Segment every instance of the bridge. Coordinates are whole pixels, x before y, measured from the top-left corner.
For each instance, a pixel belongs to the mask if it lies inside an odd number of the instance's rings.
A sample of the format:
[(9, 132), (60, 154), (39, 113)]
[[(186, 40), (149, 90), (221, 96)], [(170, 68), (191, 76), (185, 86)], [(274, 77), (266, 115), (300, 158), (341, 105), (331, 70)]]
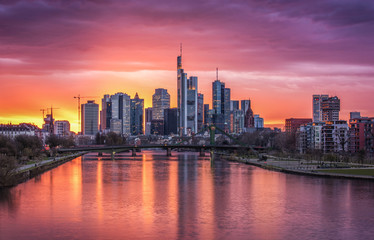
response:
[(248, 151), (254, 149), (251, 147), (236, 145), (183, 145), (177, 144), (173, 145), (163, 144), (151, 144), (147, 145), (130, 145), (108, 146), (94, 146), (78, 147), (63, 149), (57, 149), (58, 153), (71, 152), (98, 152), (100, 156), (103, 153), (110, 153), (113, 159), (115, 153), (125, 152), (132, 151), (132, 156), (136, 156), (136, 152), (138, 152), (142, 149), (161, 149), (166, 150), (166, 155), (171, 157), (171, 151), (177, 149), (192, 149), (196, 150), (200, 152), (200, 156), (205, 156), (205, 151), (210, 150), (211, 153), (214, 150), (220, 150), (231, 151), (244, 150)]
[[(214, 150), (236, 151), (239, 150), (251, 151), (258, 155), (257, 149), (252, 146), (248, 146), (240, 142), (235, 138), (219, 128), (214, 125), (207, 125), (203, 130), (195, 135), (205, 132), (203, 131), (209, 131), (210, 135), (210, 145), (190, 145), (183, 144), (191, 138), (187, 139), (183, 141), (173, 145), (163, 144), (131, 145), (109, 146), (97, 145), (95, 146), (79, 147), (64, 149), (57, 149), (58, 153), (71, 152), (98, 152), (100, 156), (103, 153), (110, 153), (113, 160), (115, 152), (116, 153), (132, 151), (132, 156), (136, 156), (136, 152), (138, 152), (142, 149), (162, 149), (166, 150), (166, 155), (171, 157), (171, 151), (174, 149), (194, 149), (199, 151), (201, 156), (205, 156), (205, 151), (209, 149), (212, 157)], [(215, 145), (215, 135), (216, 129), (224, 135), (228, 137), (236, 143), (236, 145)]]

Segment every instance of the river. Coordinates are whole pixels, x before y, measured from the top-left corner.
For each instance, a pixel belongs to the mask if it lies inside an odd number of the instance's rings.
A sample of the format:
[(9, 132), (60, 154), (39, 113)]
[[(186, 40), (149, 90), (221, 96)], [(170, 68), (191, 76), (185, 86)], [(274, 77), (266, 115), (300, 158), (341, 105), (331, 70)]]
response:
[(134, 158), (128, 153), (118, 155), (114, 161), (108, 156), (99, 157), (95, 154), (89, 154), (75, 159), (13, 188), (0, 191), (0, 239), (372, 239), (374, 235), (374, 182), (361, 180), (338, 179), (294, 175), (270, 171), (248, 165), (217, 159), (212, 164), (207, 157), (199, 157), (197, 153), (173, 153), (173, 157), (166, 157), (164, 151), (144, 151)]

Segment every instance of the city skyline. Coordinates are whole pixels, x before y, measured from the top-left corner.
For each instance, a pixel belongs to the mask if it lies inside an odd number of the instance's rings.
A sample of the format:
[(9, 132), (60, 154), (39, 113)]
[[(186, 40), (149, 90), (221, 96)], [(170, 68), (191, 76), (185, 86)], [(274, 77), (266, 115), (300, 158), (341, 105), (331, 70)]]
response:
[[(374, 57), (368, 53), (373, 51), (374, 32), (372, 23), (374, 8), (373, 3), (361, 1), (317, 1), (313, 6), (306, 2), (268, 3), (249, 1), (245, 3), (221, 4), (191, 2), (185, 3), (160, 2), (156, 5), (148, 2), (126, 3), (112, 1), (108, 4), (100, 1), (60, 2), (37, 1), (32, 3), (20, 0), (0, 2), (0, 18), (4, 24), (0, 29), (0, 77), (2, 86), (0, 93), (1, 123), (33, 122), (41, 127), (43, 119), (41, 109), (52, 105), (58, 108), (54, 113), (55, 120), (70, 120), (72, 130), (77, 131), (78, 127), (76, 96), (98, 96), (92, 99), (99, 104), (103, 95), (124, 92), (133, 97), (137, 91), (144, 99), (144, 108), (151, 107), (153, 89), (164, 87), (171, 94), (171, 107), (177, 107), (175, 59), (179, 52), (179, 43), (183, 43), (183, 67), (190, 75), (199, 77), (199, 91), (204, 95), (204, 104), (212, 102), (211, 84), (215, 79), (215, 68), (220, 67), (220, 79), (230, 87), (232, 100), (251, 99), (254, 113), (260, 113), (265, 120), (265, 126), (283, 126), (285, 118), (296, 117), (312, 117), (311, 95), (316, 94), (338, 96), (341, 100), (340, 118), (348, 120), (350, 111), (360, 111), (365, 117), (374, 115), (373, 89)], [(187, 17), (194, 12), (193, 20)]]

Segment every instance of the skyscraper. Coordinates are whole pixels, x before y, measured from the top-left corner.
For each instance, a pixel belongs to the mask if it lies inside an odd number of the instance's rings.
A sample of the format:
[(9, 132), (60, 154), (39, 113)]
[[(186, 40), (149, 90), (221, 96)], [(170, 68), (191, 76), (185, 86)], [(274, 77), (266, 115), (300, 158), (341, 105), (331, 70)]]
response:
[(105, 131), (110, 129), (111, 113), (112, 115), (111, 100), (110, 95), (107, 94), (103, 96), (102, 103), (102, 109), (100, 112), (100, 130), (104, 132)]
[(152, 99), (152, 119), (155, 120), (163, 120), (164, 114), (164, 109), (170, 108), (170, 96), (166, 89), (160, 88), (159, 89), (155, 89), (155, 94), (153, 94)]
[(182, 50), (181, 53), (177, 58), (177, 93), (178, 111), (177, 116), (178, 128), (179, 134), (183, 135), (187, 135), (189, 133), (196, 133), (197, 129), (197, 106), (198, 78), (193, 76), (187, 79), (187, 75), (182, 68)]
[(131, 134), (134, 135), (139, 135), (143, 134), (143, 121), (144, 103), (144, 99), (140, 99), (138, 95), (138, 93), (137, 92), (134, 98), (135, 99), (131, 99), (131, 115), (130, 119), (131, 129)]
[(329, 96), (327, 95), (313, 95), (313, 122), (322, 122), (322, 112), (321, 105), (322, 101), (328, 99)]
[(89, 100), (86, 104), (82, 104), (81, 107), (81, 114), (82, 120), (81, 131), (83, 135), (94, 135), (98, 132), (99, 116), (99, 105), (94, 102), (93, 100)]
[(230, 114), (231, 114), (230, 108), (231, 102), (231, 92), (229, 88), (225, 88), (225, 83), (218, 80), (218, 68), (217, 70), (217, 78), (212, 84), (212, 103), (214, 112), (213, 119), (213, 123), (218, 127), (226, 131), (230, 131), (231, 122), (231, 118)]
[[(123, 135), (128, 135), (131, 133), (130, 124), (130, 109), (131, 105), (130, 96), (124, 93), (117, 93), (110, 96), (105, 94), (102, 103), (106, 106), (105, 115), (106, 124), (105, 128), (107, 131), (111, 131)], [(104, 115), (104, 108), (102, 111), (102, 115)]]
[(199, 132), (203, 129), (204, 121), (204, 95), (200, 93), (198, 93), (197, 98), (198, 98), (197, 109), (197, 132)]
[(212, 122), (211, 113), (209, 108), (209, 104), (204, 104), (204, 125), (211, 124)]

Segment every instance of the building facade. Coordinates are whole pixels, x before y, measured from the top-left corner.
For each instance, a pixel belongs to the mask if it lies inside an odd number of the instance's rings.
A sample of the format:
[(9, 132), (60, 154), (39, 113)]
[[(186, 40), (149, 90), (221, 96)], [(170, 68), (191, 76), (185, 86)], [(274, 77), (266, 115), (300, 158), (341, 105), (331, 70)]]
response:
[(156, 89), (155, 88), (155, 92), (152, 97), (152, 119), (155, 120), (163, 120), (164, 109), (170, 108), (170, 96), (166, 89), (160, 88)]
[(70, 125), (69, 121), (65, 120), (57, 120), (59, 121), (55, 121), (54, 126), (54, 134), (58, 136), (69, 136), (70, 134)]
[(244, 127), (247, 128), (253, 128), (254, 126), (254, 116), (253, 112), (251, 108), (251, 100), (249, 99), (247, 100), (241, 100), (241, 110), (243, 110), (244, 116)]
[(340, 104), (340, 100), (339, 98), (335, 96), (336, 97), (330, 97), (326, 99), (323, 100), (321, 104), (322, 116), (322, 121), (339, 121)]
[(198, 101), (197, 108), (197, 132), (199, 132), (203, 129), (204, 125), (204, 95), (200, 93), (198, 93), (197, 98), (197, 103)]
[(227, 132), (230, 132), (231, 124), (231, 91), (229, 88), (225, 88), (225, 83), (218, 80), (218, 75), (217, 78), (212, 84), (212, 104), (214, 112), (213, 119), (213, 124), (214, 124), (221, 129)]
[(321, 122), (323, 121), (322, 116), (322, 111), (321, 107), (322, 105), (322, 101), (328, 99), (329, 96), (325, 94), (321, 95), (318, 95), (316, 94), (312, 96), (313, 100), (313, 122)]
[(131, 132), (132, 135), (140, 135), (144, 134), (143, 127), (143, 121), (144, 103), (144, 99), (140, 99), (138, 95), (138, 93), (137, 92), (134, 98), (135, 99), (131, 99), (131, 114), (130, 118)]
[(178, 110), (179, 109), (175, 108), (164, 109), (164, 135), (178, 134), (177, 121), (177, 114)]
[(308, 118), (290, 118), (285, 120), (285, 131), (288, 133), (296, 133), (297, 129), (302, 125), (312, 122), (312, 119)]
[(355, 153), (362, 151), (364, 151), (373, 155), (374, 151), (374, 118), (360, 117), (358, 118), (354, 118), (350, 119), (349, 123), (350, 131), (350, 141), (349, 148), (350, 152)]
[(82, 135), (95, 135), (99, 130), (99, 105), (94, 102), (93, 100), (90, 100), (86, 103), (81, 105), (81, 119), (82, 117), (81, 129)]

